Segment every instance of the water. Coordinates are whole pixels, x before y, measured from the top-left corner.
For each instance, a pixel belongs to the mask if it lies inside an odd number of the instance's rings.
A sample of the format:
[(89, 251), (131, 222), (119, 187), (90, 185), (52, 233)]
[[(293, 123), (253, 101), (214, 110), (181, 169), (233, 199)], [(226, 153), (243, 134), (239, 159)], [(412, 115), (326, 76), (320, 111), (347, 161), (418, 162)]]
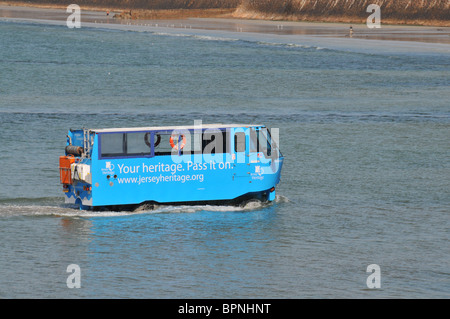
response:
[[(353, 49), (332, 49), (279, 40), (271, 41), (257, 34), (243, 38), (234, 33), (204, 36), (179, 32), (137, 32), (85, 27), (74, 31), (61, 26), (20, 22), (0, 21), (0, 243), (0, 298), (446, 298), (450, 297), (449, 246), (450, 179), (450, 92), (449, 87), (450, 53), (402, 52), (396, 52), (395, 46), (372, 53)], [(67, 129), (84, 127), (115, 127), (192, 124), (195, 119), (207, 123), (260, 123), (280, 129), (280, 147), (286, 158), (276, 201), (269, 205), (254, 205), (242, 208), (227, 206), (161, 206), (151, 210), (145, 207), (135, 212), (86, 212), (64, 205), (58, 173), (58, 158), (63, 152)], [(69, 264), (78, 264), (81, 270), (81, 289), (68, 289), (66, 282)], [(381, 289), (369, 289), (366, 284), (369, 264), (378, 264), (381, 269)]]

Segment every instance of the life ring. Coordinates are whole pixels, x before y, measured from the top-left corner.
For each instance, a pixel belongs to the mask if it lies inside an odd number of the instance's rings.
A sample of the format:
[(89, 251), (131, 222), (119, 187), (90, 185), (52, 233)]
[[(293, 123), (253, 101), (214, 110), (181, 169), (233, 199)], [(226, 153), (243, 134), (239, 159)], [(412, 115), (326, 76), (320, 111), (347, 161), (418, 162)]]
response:
[(175, 149), (175, 150), (179, 150), (183, 149), (186, 144), (186, 139), (185, 135), (181, 135), (182, 139), (181, 143), (174, 144), (174, 136), (178, 142), (179, 135), (171, 135), (170, 138), (170, 143), (171, 147)]
[[(145, 132), (144, 139), (145, 143), (148, 147), (152, 147), (151, 146), (149, 139), (150, 134), (148, 131), (146, 134)], [(155, 144), (154, 142), (154, 147), (157, 147), (159, 144), (161, 140), (161, 135), (157, 134), (156, 135), (157, 138)]]

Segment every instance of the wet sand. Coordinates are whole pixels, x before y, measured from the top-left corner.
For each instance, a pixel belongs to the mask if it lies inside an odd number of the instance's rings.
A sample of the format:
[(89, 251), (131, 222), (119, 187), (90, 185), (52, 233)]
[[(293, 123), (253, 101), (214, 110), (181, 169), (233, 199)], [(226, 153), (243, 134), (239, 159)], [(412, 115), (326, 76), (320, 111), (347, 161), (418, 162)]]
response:
[[(341, 23), (325, 23), (257, 20), (249, 20), (229, 18), (196, 18), (141, 20), (119, 19), (113, 17), (116, 12), (112, 11), (107, 15), (105, 10), (82, 10), (81, 15), (82, 27), (99, 27), (140, 31), (181, 32), (189, 34), (209, 35), (220, 33), (224, 36), (232, 34), (239, 34), (239, 38), (251, 37), (251, 33), (260, 37), (266, 37), (272, 41), (277, 37), (284, 43), (288, 41), (321, 47), (334, 48), (357, 43), (361, 46), (376, 47), (387, 45), (386, 41), (405, 42), (401, 45), (407, 50), (409, 43), (415, 42), (414, 48), (421, 44), (423, 50), (431, 49), (450, 53), (450, 27), (413, 26), (399, 25), (383, 25), (378, 29), (370, 29), (364, 24), (352, 25), (353, 32), (350, 36), (350, 25)], [(46, 23), (64, 24), (71, 13), (66, 13), (65, 8), (43, 8), (11, 6), (0, 2), (0, 20), (23, 20)]]

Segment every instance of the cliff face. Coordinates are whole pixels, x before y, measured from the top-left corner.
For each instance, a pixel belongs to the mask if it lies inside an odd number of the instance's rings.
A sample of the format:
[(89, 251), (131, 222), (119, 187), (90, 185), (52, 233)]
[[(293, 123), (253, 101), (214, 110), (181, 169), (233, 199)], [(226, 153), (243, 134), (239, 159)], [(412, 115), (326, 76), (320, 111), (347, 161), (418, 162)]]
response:
[(365, 11), (370, 4), (376, 4), (380, 6), (382, 23), (396, 23), (450, 26), (450, 0), (75, 0), (19, 0), (5, 0), (10, 3), (45, 4), (64, 6), (75, 3), (81, 6), (117, 9), (144, 9), (151, 10), (196, 9), (200, 10), (207, 9), (236, 9), (233, 15), (238, 18), (272, 19), (277, 20), (293, 20), (364, 23), (370, 14)]
[(426, 21), (438, 21), (449, 24), (450, 22), (450, 0), (242, 0), (241, 4), (236, 11), (236, 16), (251, 18), (280, 19), (299, 20), (343, 21), (365, 22), (370, 13), (366, 12), (367, 7), (371, 4), (378, 4), (381, 8), (381, 17), (383, 22), (390, 23), (395, 23), (422, 24)]

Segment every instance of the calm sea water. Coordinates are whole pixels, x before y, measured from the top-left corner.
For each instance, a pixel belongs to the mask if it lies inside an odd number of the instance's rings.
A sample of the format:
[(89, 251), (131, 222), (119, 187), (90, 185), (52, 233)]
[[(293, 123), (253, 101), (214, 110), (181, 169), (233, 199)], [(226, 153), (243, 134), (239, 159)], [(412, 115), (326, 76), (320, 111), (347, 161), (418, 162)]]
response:
[[(395, 53), (395, 45), (386, 53), (365, 53), (288, 43), (241, 39), (237, 36), (202, 36), (85, 28), (71, 30), (65, 27), (21, 22), (0, 21), (0, 298), (450, 298), (449, 216), (450, 210), (450, 53)], [(227, 206), (162, 206), (150, 211), (144, 208), (134, 212), (83, 212), (64, 205), (58, 173), (58, 157), (64, 153), (65, 135), (69, 128), (192, 124), (195, 119), (207, 123), (257, 123), (280, 129), (280, 147), (286, 159), (275, 203), (242, 208)], [(369, 264), (378, 264), (381, 270), (381, 288), (369, 289), (366, 283)], [(81, 270), (81, 288), (69, 289), (67, 266), (77, 264)]]

